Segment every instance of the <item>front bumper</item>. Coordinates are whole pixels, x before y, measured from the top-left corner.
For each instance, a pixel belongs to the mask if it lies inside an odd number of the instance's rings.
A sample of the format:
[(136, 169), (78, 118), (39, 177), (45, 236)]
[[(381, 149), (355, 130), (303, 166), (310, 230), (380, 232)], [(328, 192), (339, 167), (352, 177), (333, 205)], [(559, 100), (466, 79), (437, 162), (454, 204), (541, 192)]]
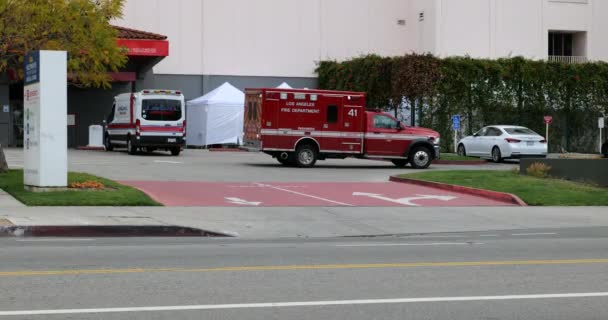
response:
[(166, 148), (179, 147), (183, 147), (185, 143), (185, 139), (182, 137), (158, 136), (138, 136), (135, 141), (135, 145), (138, 147), (147, 147)]
[(434, 159), (441, 159), (440, 145), (436, 145), (435, 144), (434, 149), (435, 154)]

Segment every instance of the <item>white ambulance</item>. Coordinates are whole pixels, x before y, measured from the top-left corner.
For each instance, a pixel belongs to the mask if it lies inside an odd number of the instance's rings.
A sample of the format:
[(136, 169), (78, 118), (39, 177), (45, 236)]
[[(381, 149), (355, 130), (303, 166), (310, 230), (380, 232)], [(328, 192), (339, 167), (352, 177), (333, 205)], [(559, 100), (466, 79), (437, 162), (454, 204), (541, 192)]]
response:
[(115, 97), (114, 104), (106, 121), (104, 139), (104, 143), (107, 151), (111, 151), (116, 147), (125, 147), (130, 154), (135, 154), (139, 151), (152, 152), (159, 149), (170, 151), (172, 155), (177, 156), (183, 149), (186, 137), (185, 99), (182, 92), (173, 90), (144, 90), (140, 92), (121, 94)]

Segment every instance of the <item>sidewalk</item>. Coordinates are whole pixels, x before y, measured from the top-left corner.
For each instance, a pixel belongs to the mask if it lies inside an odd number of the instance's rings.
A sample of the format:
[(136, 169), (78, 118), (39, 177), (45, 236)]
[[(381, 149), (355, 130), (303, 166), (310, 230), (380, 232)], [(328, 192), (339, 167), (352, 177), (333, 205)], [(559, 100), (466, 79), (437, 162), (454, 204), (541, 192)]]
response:
[(213, 207), (198, 208), (136, 207), (15, 207), (13, 208), (0, 208), (0, 219), (6, 219), (19, 226), (177, 226), (193, 228), (245, 238), (269, 239), (273, 238), (326, 237), (454, 232), (547, 228), (608, 226), (608, 210), (604, 207), (566, 208), (559, 207), (543, 208), (539, 207), (445, 208), (324, 208), (316, 207), (310, 208), (284, 207), (265, 208)]
[(20, 202), (7, 193), (1, 189), (0, 190), (0, 216), (1, 214), (3, 209), (10, 208), (21, 208), (26, 206)]

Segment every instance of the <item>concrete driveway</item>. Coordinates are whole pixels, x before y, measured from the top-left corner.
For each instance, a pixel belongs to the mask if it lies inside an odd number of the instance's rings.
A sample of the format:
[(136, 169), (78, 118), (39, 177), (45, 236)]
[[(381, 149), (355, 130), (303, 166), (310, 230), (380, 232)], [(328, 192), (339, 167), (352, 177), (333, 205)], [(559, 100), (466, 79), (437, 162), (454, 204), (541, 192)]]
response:
[[(410, 168), (397, 168), (388, 162), (353, 159), (320, 161), (317, 166), (311, 169), (303, 169), (284, 167), (275, 160), (265, 154), (240, 152), (211, 152), (203, 150), (187, 150), (177, 157), (171, 156), (167, 153), (158, 152), (151, 155), (141, 155), (131, 156), (124, 152), (109, 152), (69, 150), (69, 171), (89, 173), (118, 181), (167, 181), (214, 182), (386, 182), (390, 175), (419, 172)], [(442, 165), (434, 165), (428, 170), (510, 170), (517, 165), (511, 164), (489, 164), (474, 166)], [(16, 168), (23, 167), (23, 153), (21, 149), (5, 149), (9, 166)]]

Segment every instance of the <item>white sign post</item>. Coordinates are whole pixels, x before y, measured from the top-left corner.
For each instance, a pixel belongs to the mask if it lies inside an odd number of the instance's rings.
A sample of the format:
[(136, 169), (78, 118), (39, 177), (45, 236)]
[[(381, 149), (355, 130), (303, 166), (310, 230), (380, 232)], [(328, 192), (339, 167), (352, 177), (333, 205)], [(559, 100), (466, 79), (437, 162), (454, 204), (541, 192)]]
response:
[(553, 117), (551, 116), (545, 116), (543, 120), (546, 125), (546, 134), (545, 139), (547, 143), (548, 146), (549, 144), (549, 127), (553, 122)]
[(67, 57), (67, 53), (63, 51), (34, 51), (25, 56), (24, 85), (24, 182), (26, 190), (35, 191), (45, 191), (67, 187)]
[(454, 153), (458, 154), (458, 131), (460, 130), (461, 120), (460, 115), (453, 115), (452, 118), (452, 127), (454, 131)]
[(602, 132), (605, 127), (605, 119), (604, 117), (600, 117), (598, 120), (599, 134), (599, 146), (600, 154), (602, 151), (603, 139)]

